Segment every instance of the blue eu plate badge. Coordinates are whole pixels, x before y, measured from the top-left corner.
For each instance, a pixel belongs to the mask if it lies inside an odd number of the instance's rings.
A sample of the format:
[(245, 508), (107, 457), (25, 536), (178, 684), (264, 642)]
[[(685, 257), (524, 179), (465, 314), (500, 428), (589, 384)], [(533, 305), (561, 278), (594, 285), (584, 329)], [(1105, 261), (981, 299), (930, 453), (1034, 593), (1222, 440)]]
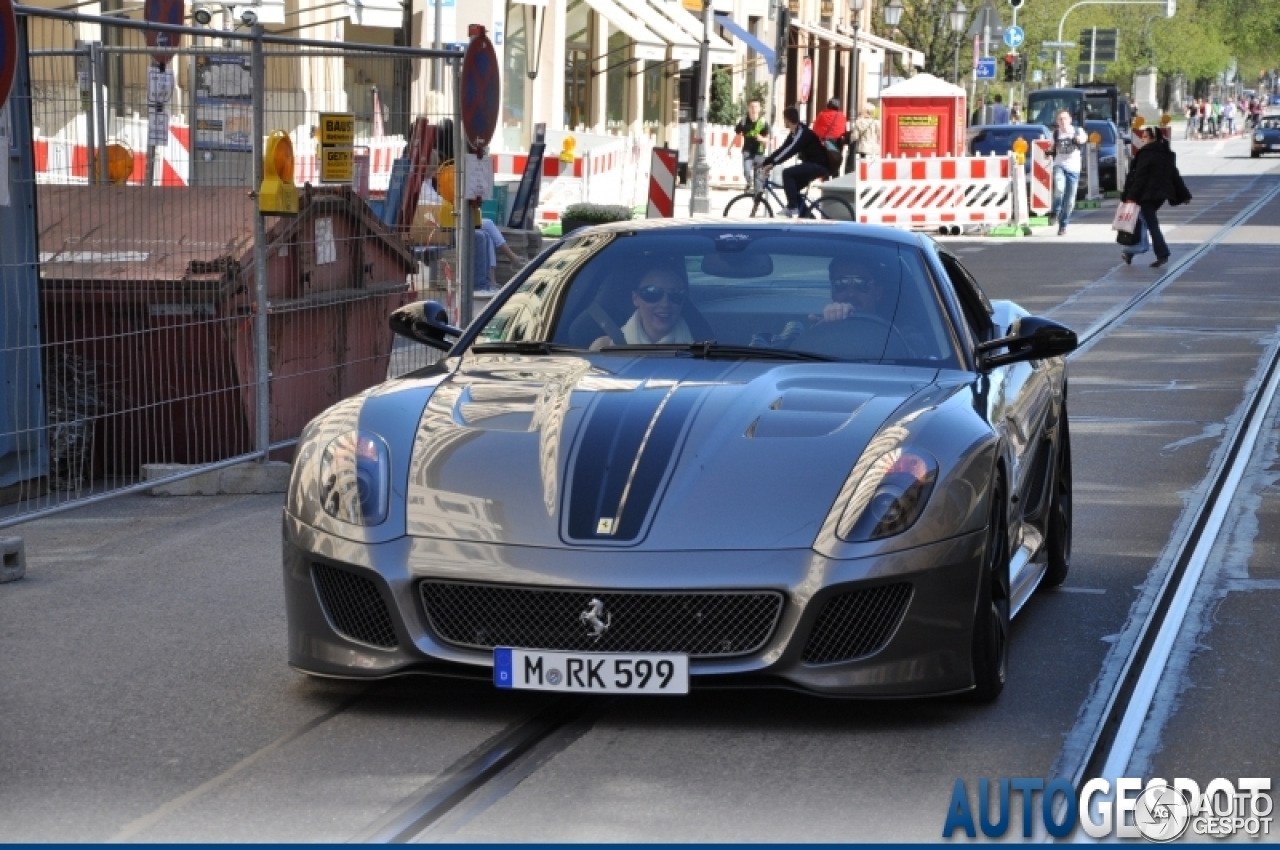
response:
[(494, 659), (494, 682), (497, 687), (509, 689), (513, 687), (512, 672), (512, 650), (508, 648), (496, 648)]

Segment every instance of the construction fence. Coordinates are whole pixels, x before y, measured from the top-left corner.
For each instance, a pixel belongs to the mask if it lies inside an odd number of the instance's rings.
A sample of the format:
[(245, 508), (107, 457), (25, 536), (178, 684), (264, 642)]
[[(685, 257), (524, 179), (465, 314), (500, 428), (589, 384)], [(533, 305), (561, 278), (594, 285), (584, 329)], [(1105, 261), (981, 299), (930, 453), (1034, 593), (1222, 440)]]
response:
[[(7, 134), (0, 197), (0, 527), (80, 504), (249, 460), (286, 459), (304, 424), (337, 400), (430, 364), (434, 352), (391, 336), (386, 317), (404, 303), (430, 297), (449, 303), (452, 316), (470, 317), (462, 283), (473, 269), (471, 235), (452, 232), (438, 216), (412, 234), (419, 199), (449, 207), (436, 193), (438, 173), (460, 148), (461, 53), (284, 38), (254, 28), (233, 31), (177, 27), (20, 7), (18, 74), (0, 126)], [(263, 174), (264, 138), (280, 130), (291, 140), (301, 203), (298, 215), (259, 215), (257, 193)], [(317, 136), (322, 112), (354, 117), (351, 176), (324, 183)], [(155, 47), (156, 31), (164, 32), (173, 46)]]

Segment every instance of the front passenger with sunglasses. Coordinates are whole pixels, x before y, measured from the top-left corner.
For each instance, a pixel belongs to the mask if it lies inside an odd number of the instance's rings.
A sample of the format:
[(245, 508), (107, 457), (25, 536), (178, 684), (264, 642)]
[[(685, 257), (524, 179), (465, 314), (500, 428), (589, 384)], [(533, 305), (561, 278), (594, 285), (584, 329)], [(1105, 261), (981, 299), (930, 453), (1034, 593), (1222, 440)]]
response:
[[(688, 296), (688, 289), (684, 274), (672, 267), (658, 266), (646, 272), (632, 291), (632, 303), (636, 310), (620, 330), (627, 345), (657, 344), (685, 344), (694, 342), (690, 328), (681, 313)], [(591, 346), (592, 351), (613, 343), (608, 335), (594, 341)]]

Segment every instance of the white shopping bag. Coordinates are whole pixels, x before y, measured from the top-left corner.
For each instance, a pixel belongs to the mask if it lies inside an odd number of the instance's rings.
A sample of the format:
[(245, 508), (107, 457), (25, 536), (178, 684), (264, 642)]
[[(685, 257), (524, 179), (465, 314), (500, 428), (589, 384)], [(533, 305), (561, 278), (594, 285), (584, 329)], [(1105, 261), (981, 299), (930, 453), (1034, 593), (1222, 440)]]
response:
[(1128, 233), (1134, 233), (1139, 217), (1140, 209), (1138, 204), (1131, 202), (1124, 202), (1119, 205), (1111, 226), (1113, 230)]

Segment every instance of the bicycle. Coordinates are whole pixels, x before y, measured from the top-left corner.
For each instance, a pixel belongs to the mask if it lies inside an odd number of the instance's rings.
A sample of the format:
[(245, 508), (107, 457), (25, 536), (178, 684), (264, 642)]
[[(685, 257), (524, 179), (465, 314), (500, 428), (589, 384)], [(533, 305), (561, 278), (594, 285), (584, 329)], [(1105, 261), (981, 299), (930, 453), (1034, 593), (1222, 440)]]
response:
[[(725, 218), (774, 218), (774, 204), (780, 209), (786, 209), (785, 201), (779, 194), (783, 187), (757, 171), (754, 190), (742, 193), (729, 201), (724, 210)], [(815, 180), (802, 190), (800, 197), (801, 206), (800, 217), (821, 219), (853, 221), (855, 217), (854, 208), (842, 198), (824, 195), (815, 201), (808, 197), (809, 187), (820, 181)]]

